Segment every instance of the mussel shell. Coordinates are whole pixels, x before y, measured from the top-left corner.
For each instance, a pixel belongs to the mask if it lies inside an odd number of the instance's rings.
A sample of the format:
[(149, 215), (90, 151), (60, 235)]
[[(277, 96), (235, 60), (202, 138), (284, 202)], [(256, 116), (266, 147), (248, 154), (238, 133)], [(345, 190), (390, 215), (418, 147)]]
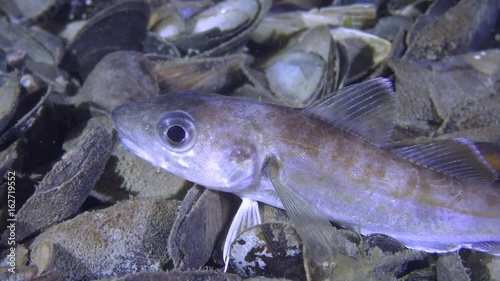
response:
[[(222, 55), (236, 51), (249, 39), (251, 33), (262, 20), (269, 10), (271, 6), (271, 0), (251, 0), (256, 4), (256, 10), (255, 15), (249, 17), (247, 21), (228, 30), (222, 30), (215, 26), (207, 30), (201, 28), (202, 32), (186, 35), (172, 41), (174, 45), (178, 48), (181, 54), (191, 56), (217, 56)], [(224, 11), (219, 9), (218, 5), (226, 5), (228, 2), (231, 7), (231, 5), (238, 6), (238, 0), (227, 0), (211, 8), (222, 13), (218, 16), (223, 16)]]
[(288, 223), (280, 222), (275, 222), (271, 223), (266, 223), (249, 228), (238, 236), (232, 244), (230, 263), (230, 268), (236, 272), (239, 276), (246, 277), (264, 276), (268, 277), (285, 278), (296, 280), (305, 280), (305, 275), (302, 258), (302, 246), (300, 238), (293, 228)]
[(348, 77), (348, 81), (354, 81), (361, 78), (376, 66), (382, 63), (390, 54), (392, 45), (389, 41), (379, 37), (356, 29), (339, 27), (340, 28), (332, 28), (331, 32), (334, 39), (340, 42), (344, 45), (348, 55), (350, 64), (350, 68)]
[(323, 5), (329, 1), (315, 0), (275, 0), (277, 1), (273, 1), (273, 10), (279, 9), (278, 10), (284, 9), (286, 10), (291, 9), (295, 9), (308, 10), (313, 8), (317, 8)]
[(187, 193), (178, 210), (175, 222), (171, 229), (168, 241), (168, 251), (172, 259), (175, 269), (186, 270), (190, 268), (202, 268), (207, 262), (211, 256), (218, 238), (224, 228), (224, 224), (230, 220), (230, 214), (229, 210), (230, 202), (228, 198), (221, 194), (195, 185)]
[(160, 90), (162, 94), (185, 90), (193, 90), (205, 92), (219, 92), (231, 83), (232, 77), (237, 69), (245, 62), (248, 56), (241, 54), (235, 54), (222, 57), (198, 58), (184, 58), (167, 61), (158, 60), (154, 61), (156, 75), (158, 79)]
[(349, 68), (349, 64), (345, 51), (341, 45), (334, 41), (327, 27), (323, 26), (319, 26), (299, 34), (292, 38), (287, 46), (277, 55), (271, 58), (265, 65), (265, 71), (269, 88), (279, 102), (281, 104), (292, 107), (301, 108), (305, 107), (317, 100), (333, 92), (342, 86)]
[(150, 59), (171, 60), (176, 59), (181, 57), (180, 53), (176, 46), (172, 43), (164, 40), (153, 33), (149, 33), (145, 40), (143, 47), (143, 51)]
[(19, 102), (20, 94), (20, 89), (18, 81), (16, 72), (12, 72), (8, 74), (2, 73), (0, 71), (0, 96), (2, 101), (0, 104), (0, 133), (4, 130), (16, 111), (17, 106)]
[[(43, 108), (45, 103), (48, 99), (52, 93), (50, 86), (46, 93), (42, 96), (40, 98), (36, 104), (28, 109), (28, 112), (24, 113), (24, 115), (20, 118), (10, 127), (3, 132), (0, 136), (0, 150), (5, 148), (28, 131), (34, 123), (40, 114)], [(23, 108), (24, 111), (28, 108)]]
[[(4, 150), (0, 152), (0, 176), (3, 178), (6, 174), (17, 157), (18, 153), (17, 149), (18, 143), (19, 142), (15, 142), (8, 147)], [(5, 199), (4, 195), (7, 195), (5, 194), (0, 194), (0, 199)], [(6, 205), (1, 205), (2, 207)], [(4, 226), (6, 225), (2, 225), (0, 226)]]
[(0, 21), (0, 47), (6, 55), (6, 64), (12, 67), (22, 69), (26, 69), (32, 74), (47, 84), (52, 85), (54, 89), (61, 92), (65, 90), (66, 84), (66, 74), (57, 67), (63, 54), (63, 49), (61, 40), (57, 37), (45, 31), (16, 24)]
[(84, 80), (96, 64), (107, 54), (121, 50), (129, 50), (142, 51), (143, 43), (146, 37), (148, 20), (150, 12), (149, 7), (144, 1), (123, 1), (102, 11), (90, 20), (86, 25), (78, 34), (74, 40), (68, 47), (62, 62), (61, 67)]
[(379, 248), (382, 252), (386, 252), (394, 254), (402, 251), (407, 248), (402, 244), (396, 240), (386, 235), (380, 234), (373, 234), (368, 236), (363, 239), (363, 245), (362, 247), (365, 251), (365, 255), (368, 255), (370, 250), (375, 247)]
[[(76, 212), (82, 204), (97, 181), (102, 173), (109, 156), (112, 144), (111, 141), (111, 133), (106, 130), (103, 126), (97, 125), (82, 135), (77, 146), (65, 155), (60, 161), (55, 164), (50, 172), (45, 175), (43, 179), (38, 185), (34, 194), (23, 205), (17, 212), (16, 217), (17, 221), (16, 238), (20, 241), (37, 231), (43, 228), (54, 224), (66, 218)], [(8, 236), (8, 232), (4, 232), (2, 236), (2, 243), (7, 243)]]
[(19, 21), (23, 22), (31, 19), (35, 21), (37, 17), (39, 17), (38, 21), (43, 20), (47, 20), (40, 16), (46, 13), (46, 16), (53, 16), (60, 10), (62, 5), (55, 0), (39, 0), (35, 1), (29, 0), (5, 0), (1, 2), (2, 6), (0, 9), (7, 13), (11, 19), (15, 19), (15, 21)]
[(34, 63), (37, 63), (51, 65), (58, 64), (63, 53), (62, 44), (59, 38), (44, 31), (38, 30), (33, 28), (29, 28), (24, 26), (0, 21), (0, 48), (4, 50), (4, 52), (8, 53), (21, 50), (25, 52), (27, 57)]
[(75, 97), (75, 103), (77, 106), (84, 105), (89, 105), (97, 109), (103, 110), (109, 113), (116, 107), (125, 103), (158, 95), (159, 91), (158, 84), (153, 66), (150, 62), (143, 54), (132, 51), (120, 51), (107, 55), (99, 61), (88, 76), (80, 90)]
[(320, 58), (317, 54), (300, 52), (291, 52), (280, 56), (280, 59), (266, 69), (266, 74), (270, 88), (279, 100), (284, 100), (289, 105), (297, 107), (304, 107), (311, 102), (311, 98), (317, 98), (319, 91), (316, 91), (327, 78), (326, 73), (327, 65), (325, 61)]
[(295, 11), (271, 14), (265, 17), (255, 31), (251, 35), (252, 40), (260, 44), (272, 45), (285, 40), (302, 31), (323, 25), (330, 26), (342, 26), (347, 25), (357, 28), (361, 28), (369, 22), (376, 19), (376, 6), (372, 4), (353, 4), (355, 5), (325, 7), (318, 9), (312, 9), (308, 11)]
[(157, 34), (158, 37), (163, 38), (174, 38), (178, 36), (187, 32), (187, 25), (183, 16), (180, 10), (176, 6), (171, 3), (169, 3), (153, 11), (149, 21), (148, 28), (151, 31)]

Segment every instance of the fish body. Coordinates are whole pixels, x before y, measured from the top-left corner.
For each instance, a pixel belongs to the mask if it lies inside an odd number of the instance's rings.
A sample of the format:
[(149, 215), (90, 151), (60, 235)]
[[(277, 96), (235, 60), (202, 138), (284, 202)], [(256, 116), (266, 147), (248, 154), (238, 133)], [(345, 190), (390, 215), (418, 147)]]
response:
[[(276, 189), (276, 181), (331, 221), (358, 230), (363, 234), (382, 233), (397, 239), (408, 247), (431, 252), (445, 252), (464, 247), (500, 255), (500, 191), (484, 182), (463, 180), (413, 162), (404, 157), (412, 153), (398, 153), (374, 144), (376, 138), (366, 139), (350, 131), (352, 123), (340, 128), (318, 117), (313, 110), (299, 110), (214, 94), (187, 92), (165, 95), (141, 102), (135, 102), (118, 107), (111, 115), (123, 145), (151, 163), (188, 180), (214, 190), (234, 193), (240, 197), (262, 202), (288, 211)], [(268, 167), (271, 162), (278, 163), (276, 176), (269, 172)], [(457, 146), (473, 149), (472, 144), (460, 139)], [(457, 169), (453, 166), (449, 171), (452, 175)], [(488, 174), (488, 167), (479, 170)]]
[[(329, 219), (345, 226), (349, 226), (363, 234), (382, 233), (397, 239), (410, 248), (434, 252), (444, 252), (474, 245), (478, 246), (483, 242), (500, 241), (500, 191), (488, 185), (460, 180), (412, 163), (390, 151), (378, 148), (350, 134), (332, 127), (320, 129), (321, 125), (315, 125), (313, 120), (304, 124), (292, 123), (276, 131), (282, 137), (280, 143), (275, 143), (272, 150), (283, 161), (282, 181), (305, 200), (322, 211)], [(304, 128), (316, 128), (310, 130)]]

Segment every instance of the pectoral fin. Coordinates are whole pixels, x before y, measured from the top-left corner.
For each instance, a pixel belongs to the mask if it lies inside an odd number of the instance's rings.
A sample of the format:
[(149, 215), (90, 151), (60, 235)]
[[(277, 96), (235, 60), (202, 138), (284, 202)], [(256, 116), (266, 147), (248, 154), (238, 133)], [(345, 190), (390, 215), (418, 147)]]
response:
[(321, 263), (332, 260), (337, 254), (336, 245), (336, 241), (333, 232), (335, 230), (326, 217), (319, 211), (289, 188), (284, 185), (280, 179), (279, 170), (279, 163), (273, 160), (268, 165), (268, 174), (273, 185), (288, 215), (292, 221), (298, 234), (299, 234), (309, 254), (317, 263)]

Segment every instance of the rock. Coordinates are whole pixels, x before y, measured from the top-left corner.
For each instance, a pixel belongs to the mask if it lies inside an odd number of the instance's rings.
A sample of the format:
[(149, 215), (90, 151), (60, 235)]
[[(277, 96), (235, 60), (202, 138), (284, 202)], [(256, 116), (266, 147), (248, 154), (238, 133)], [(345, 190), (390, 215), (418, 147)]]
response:
[(409, 60), (426, 61), (437, 61), (446, 57), (462, 54), (471, 51), (475, 51), (487, 37), (495, 25), (498, 15), (498, 1), (494, 0), (462, 0), (458, 4), (439, 16), (431, 23), (426, 26), (414, 37), (409, 46), (404, 58)]
[(438, 280), (443, 281), (469, 281), (470, 279), (469, 275), (467, 274), (467, 270), (462, 263), (461, 258), (457, 251), (451, 253), (442, 255), (438, 258), (437, 267), (437, 276)]
[(31, 252), (30, 257), (33, 264), (37, 265), (40, 273), (49, 272), (55, 269), (61, 271), (65, 280), (84, 280), (113, 277), (141, 271), (158, 271), (165, 267), (170, 260), (167, 248), (168, 235), (175, 219), (175, 215), (179, 202), (175, 200), (146, 198), (124, 201), (105, 209), (84, 213), (70, 220), (51, 227), (35, 238), (30, 247)]

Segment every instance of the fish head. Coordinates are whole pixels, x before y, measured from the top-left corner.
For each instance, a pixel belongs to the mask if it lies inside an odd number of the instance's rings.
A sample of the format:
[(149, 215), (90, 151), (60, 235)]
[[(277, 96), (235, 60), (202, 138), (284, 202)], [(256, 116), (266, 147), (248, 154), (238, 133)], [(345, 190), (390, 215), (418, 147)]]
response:
[[(241, 113), (240, 103), (234, 103), (233, 99), (219, 95), (187, 91), (179, 93), (168, 94), (142, 101), (133, 102), (117, 107), (112, 113), (112, 119), (122, 144), (137, 155), (151, 163), (185, 179), (215, 190), (230, 192), (235, 192), (256, 183), (259, 171), (258, 134), (251, 134), (249, 130), (254, 131), (254, 126)], [(228, 115), (233, 117), (228, 121)]]

